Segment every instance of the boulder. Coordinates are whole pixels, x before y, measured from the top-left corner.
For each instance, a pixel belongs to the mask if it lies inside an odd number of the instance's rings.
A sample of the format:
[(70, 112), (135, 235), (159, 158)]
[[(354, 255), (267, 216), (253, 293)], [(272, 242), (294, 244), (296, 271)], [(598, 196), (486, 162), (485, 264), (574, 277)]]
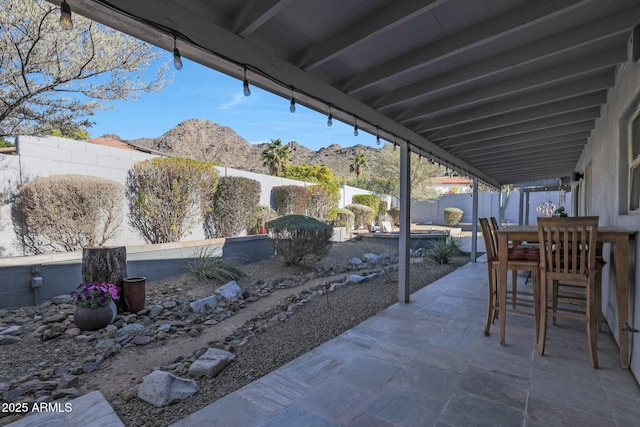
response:
[(378, 262), (380, 258), (378, 255), (371, 253), (366, 253), (363, 255), (363, 259), (367, 262), (373, 263), (377, 263)]
[(231, 281), (222, 286), (217, 290), (223, 298), (228, 299), (235, 298), (242, 293), (242, 290), (236, 281)]
[(175, 402), (186, 399), (194, 395), (199, 389), (195, 381), (178, 377), (167, 372), (157, 370), (152, 372), (144, 378), (138, 389), (138, 398), (147, 402), (157, 407), (163, 407)]
[(362, 264), (363, 264), (363, 262), (360, 258), (356, 257), (355, 257), (351, 259), (350, 264), (354, 266), (358, 266)]
[(216, 376), (229, 362), (235, 358), (235, 355), (223, 350), (215, 348), (210, 348), (192, 364), (189, 369), (189, 374), (195, 377), (210, 376)]
[(192, 310), (197, 313), (210, 314), (215, 310), (217, 303), (217, 298), (214, 294), (210, 296), (191, 302), (190, 305)]

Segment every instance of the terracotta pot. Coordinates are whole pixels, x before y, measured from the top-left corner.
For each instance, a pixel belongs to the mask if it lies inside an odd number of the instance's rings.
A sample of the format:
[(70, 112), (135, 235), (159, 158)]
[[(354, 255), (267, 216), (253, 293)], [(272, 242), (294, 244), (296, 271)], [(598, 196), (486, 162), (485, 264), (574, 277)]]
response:
[(125, 305), (127, 310), (132, 313), (136, 313), (144, 309), (146, 297), (146, 277), (131, 277), (129, 278), (125, 278), (123, 284), (123, 292)]
[(109, 305), (94, 308), (78, 307), (75, 308), (74, 317), (74, 322), (79, 329), (90, 331), (97, 330), (103, 328), (111, 323), (115, 318), (117, 311), (115, 304), (112, 300)]

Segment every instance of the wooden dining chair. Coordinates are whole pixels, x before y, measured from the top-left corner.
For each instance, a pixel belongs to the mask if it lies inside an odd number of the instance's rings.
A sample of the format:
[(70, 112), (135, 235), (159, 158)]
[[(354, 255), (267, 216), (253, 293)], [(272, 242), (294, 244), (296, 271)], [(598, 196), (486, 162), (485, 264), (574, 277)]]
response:
[[(496, 230), (491, 226), (489, 218), (480, 218), (479, 220), (482, 230), (486, 251), (488, 274), (488, 306), (485, 330), (485, 335), (489, 335), (491, 326), (498, 315), (505, 315), (500, 312), (498, 294), (498, 275), (500, 267), (498, 256), (497, 238), (495, 234)], [(508, 257), (507, 268), (512, 271), (512, 301), (516, 300), (517, 296), (517, 273), (519, 270), (530, 271), (533, 278), (533, 302), (534, 314), (536, 321), (536, 327), (538, 326), (539, 302), (539, 282), (538, 277), (539, 255), (538, 248), (518, 247), (508, 249)], [(521, 310), (512, 304), (511, 308), (505, 308), (505, 312), (509, 311), (527, 315), (532, 315), (530, 311)]]
[[(538, 353), (543, 356), (545, 349), (547, 326), (547, 317), (551, 315), (554, 320), (558, 317), (578, 319), (586, 322), (590, 363), (594, 368), (598, 368), (597, 347), (597, 335), (599, 327), (601, 297), (600, 296), (602, 261), (596, 255), (597, 249), (598, 217), (576, 217), (538, 218), (538, 230), (540, 246), (541, 313), (538, 340)], [(587, 297), (583, 311), (577, 305), (564, 306), (558, 304), (558, 287), (563, 284), (583, 288)], [(552, 296), (548, 297), (549, 281), (552, 285)]]

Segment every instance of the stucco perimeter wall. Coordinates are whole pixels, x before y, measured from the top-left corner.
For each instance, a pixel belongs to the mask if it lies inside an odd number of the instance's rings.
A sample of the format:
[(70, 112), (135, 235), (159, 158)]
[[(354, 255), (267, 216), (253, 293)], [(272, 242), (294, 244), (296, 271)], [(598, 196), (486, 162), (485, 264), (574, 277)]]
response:
[[(75, 289), (82, 280), (82, 251), (0, 259), (0, 309), (9, 307), (35, 304), (52, 298), (57, 295), (68, 294)], [(187, 272), (189, 263), (196, 259), (200, 250), (205, 247), (215, 255), (236, 260), (243, 263), (261, 260), (273, 255), (273, 250), (267, 242), (265, 235), (220, 239), (216, 239), (151, 245), (127, 246), (127, 277), (142, 277), (152, 280), (177, 274)], [(34, 289), (32, 285), (32, 278), (41, 278), (41, 287)]]
[[(640, 230), (640, 215), (627, 213), (626, 170), (628, 170), (627, 147), (624, 127), (628, 121), (630, 114), (640, 106), (640, 65), (627, 63), (619, 74), (615, 88), (610, 92), (608, 101), (578, 165), (577, 170), (584, 173), (591, 169), (591, 175), (582, 181), (579, 192), (580, 196), (579, 206), (581, 215), (590, 214), (599, 215), (601, 225), (615, 225), (632, 230)], [(640, 292), (634, 291), (640, 283), (640, 236), (636, 235), (635, 241), (631, 242), (632, 252), (629, 276), (631, 293), (630, 298), (630, 315), (629, 324), (640, 329)], [(615, 275), (612, 267), (614, 259), (606, 246), (604, 253), (606, 262), (603, 277), (603, 309), (609, 325), (616, 325), (616, 310)], [(636, 378), (640, 378), (640, 339), (632, 334), (629, 341), (633, 343), (631, 351), (631, 368)], [(592, 185), (591, 212), (586, 212), (587, 202), (586, 181), (590, 178)], [(617, 328), (613, 328), (616, 332), (617, 339)]]
[[(413, 203), (411, 210), (411, 221), (417, 223), (445, 224), (444, 215), (444, 208), (455, 207), (463, 210), (462, 223), (472, 223), (472, 207), (473, 199), (471, 194), (445, 194), (435, 201)], [(565, 202), (559, 202), (560, 195), (558, 191), (542, 191), (529, 193), (529, 209), (528, 224), (537, 224), (537, 217), (542, 216), (536, 209), (539, 204), (549, 201), (558, 207), (565, 206), (570, 213), (572, 194), (568, 191), (565, 195)], [(478, 196), (478, 217), (494, 217), (500, 220), (500, 192), (480, 192)], [(519, 224), (520, 191), (511, 191), (508, 198), (503, 194), (503, 201), (506, 205), (504, 220), (505, 224)], [(526, 217), (523, 222), (527, 223)]]

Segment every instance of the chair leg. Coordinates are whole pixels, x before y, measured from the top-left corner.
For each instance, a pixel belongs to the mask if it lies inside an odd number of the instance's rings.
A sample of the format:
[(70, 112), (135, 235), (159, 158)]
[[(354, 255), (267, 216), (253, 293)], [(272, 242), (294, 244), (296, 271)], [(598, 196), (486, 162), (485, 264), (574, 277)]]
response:
[(557, 323), (557, 319), (556, 315), (558, 302), (558, 294), (559, 282), (555, 280), (553, 282), (552, 294), (552, 298), (553, 316), (552, 320), (554, 327)]
[(512, 308), (516, 309), (517, 307), (517, 270), (512, 270)]
[(495, 274), (491, 268), (489, 268), (488, 275), (488, 299), (487, 316), (485, 330), (484, 335), (489, 337), (490, 333), (490, 327), (493, 323), (495, 319), (496, 315), (496, 301), (497, 297), (496, 286)]
[(599, 313), (600, 309), (596, 306), (597, 298), (596, 283), (595, 285), (596, 280), (594, 277), (590, 277), (587, 289), (587, 324), (588, 346), (590, 361), (593, 368), (598, 368), (597, 345), (598, 323)]
[(540, 314), (538, 338), (538, 352), (540, 355), (544, 355), (545, 347), (546, 336), (547, 322), (547, 290), (546, 275), (543, 273), (540, 278)]
[(532, 275), (533, 283), (533, 294), (534, 314), (536, 333), (536, 340), (538, 339), (540, 331), (541, 306), (540, 287), (540, 282), (538, 270), (534, 270)]

